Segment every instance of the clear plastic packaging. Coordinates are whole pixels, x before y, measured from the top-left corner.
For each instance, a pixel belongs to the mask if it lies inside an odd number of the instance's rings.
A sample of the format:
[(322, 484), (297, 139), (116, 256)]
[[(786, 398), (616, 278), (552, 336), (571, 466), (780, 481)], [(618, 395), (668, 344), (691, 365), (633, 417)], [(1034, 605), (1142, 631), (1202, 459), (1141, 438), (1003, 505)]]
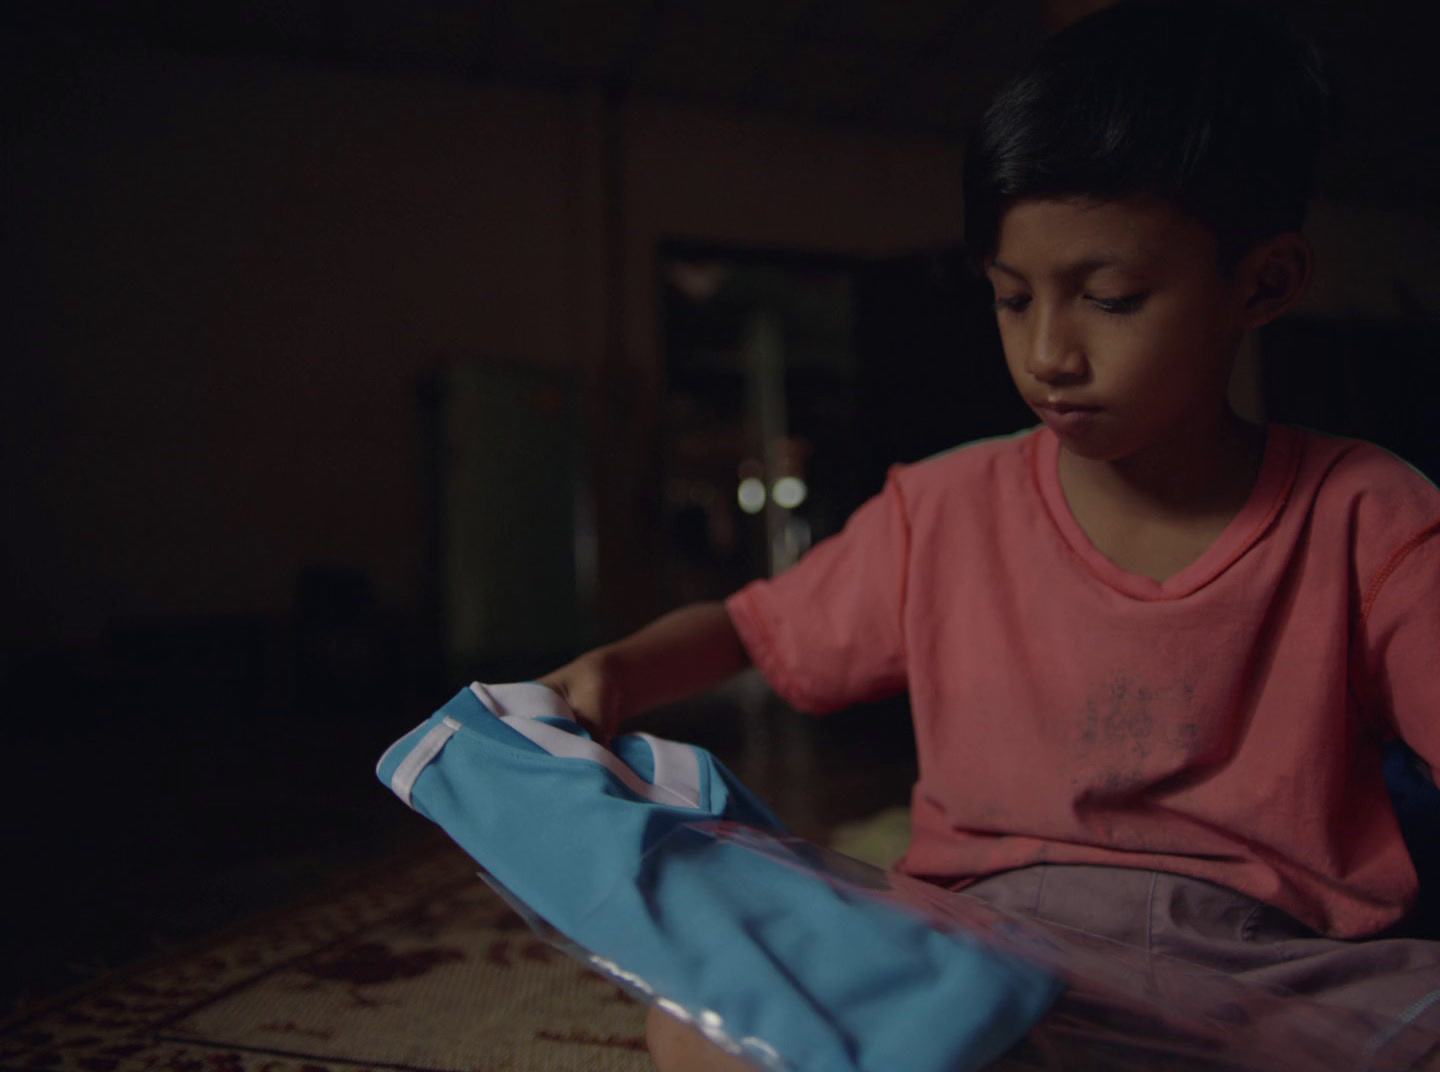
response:
[[(1037, 922), (994, 908), (983, 901), (856, 861), (804, 840), (725, 821), (702, 821), (673, 832), (650, 848), (647, 858), (662, 853), (680, 835), (692, 844), (697, 837), (770, 858), (856, 897), (870, 898), (919, 918), (929, 925), (1041, 966), (1065, 981), (1065, 992), (1049, 1013), (994, 1068), (1002, 1070), (1104, 1070), (1108, 1072), (1246, 1070), (1257, 1072), (1397, 1072), (1411, 1068), (1440, 1041), (1429, 1032), (1405, 1023), (1285, 994), (1214, 971), (1081, 932)], [(736, 1036), (714, 1010), (683, 1007), (617, 959), (598, 956), (559, 933), (484, 871), (480, 873), (543, 939), (615, 981), (638, 1000), (656, 1005), (697, 1028), (718, 1046), (769, 1072), (788, 1072), (794, 1068), (768, 1040)]]

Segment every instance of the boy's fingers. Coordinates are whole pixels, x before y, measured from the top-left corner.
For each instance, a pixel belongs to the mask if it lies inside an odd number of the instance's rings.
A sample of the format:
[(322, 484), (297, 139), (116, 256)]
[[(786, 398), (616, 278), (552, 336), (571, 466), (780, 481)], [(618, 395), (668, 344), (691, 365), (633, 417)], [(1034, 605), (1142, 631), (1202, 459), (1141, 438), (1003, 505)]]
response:
[(576, 695), (565, 675), (557, 672), (538, 679), (538, 683), (546, 686), (556, 692), (567, 705), (580, 723), (597, 742), (608, 747), (611, 735), (595, 712), (596, 702), (587, 702), (585, 697)]

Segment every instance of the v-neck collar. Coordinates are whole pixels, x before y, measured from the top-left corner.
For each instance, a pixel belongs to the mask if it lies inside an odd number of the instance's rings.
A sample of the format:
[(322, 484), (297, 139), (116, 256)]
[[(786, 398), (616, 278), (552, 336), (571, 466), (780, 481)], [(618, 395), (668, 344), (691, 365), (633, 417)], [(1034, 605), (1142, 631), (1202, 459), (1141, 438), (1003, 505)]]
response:
[(1146, 600), (1174, 600), (1192, 594), (1221, 575), (1264, 535), (1283, 507), (1298, 470), (1300, 450), (1297, 433), (1287, 427), (1273, 423), (1268, 426), (1262, 466), (1247, 501), (1214, 542), (1195, 561), (1162, 582), (1123, 569), (1098, 550), (1075, 519), (1061, 487), (1058, 468), (1060, 441), (1048, 427), (1039, 427), (1032, 444), (1032, 466), (1035, 483), (1049, 515), (1067, 545), (1089, 572), (1109, 587), (1132, 598)]

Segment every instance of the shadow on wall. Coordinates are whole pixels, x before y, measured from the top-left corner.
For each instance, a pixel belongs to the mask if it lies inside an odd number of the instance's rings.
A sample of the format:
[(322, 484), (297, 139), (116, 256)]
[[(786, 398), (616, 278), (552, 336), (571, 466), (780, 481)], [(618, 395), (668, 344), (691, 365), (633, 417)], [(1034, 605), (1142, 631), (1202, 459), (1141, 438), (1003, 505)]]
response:
[(1390, 450), (1436, 481), (1440, 481), (1440, 426), (1434, 418), (1434, 399), (1440, 396), (1440, 322), (1291, 316), (1275, 322), (1258, 333), (1265, 409), (1270, 419), (1336, 435), (1365, 439)]

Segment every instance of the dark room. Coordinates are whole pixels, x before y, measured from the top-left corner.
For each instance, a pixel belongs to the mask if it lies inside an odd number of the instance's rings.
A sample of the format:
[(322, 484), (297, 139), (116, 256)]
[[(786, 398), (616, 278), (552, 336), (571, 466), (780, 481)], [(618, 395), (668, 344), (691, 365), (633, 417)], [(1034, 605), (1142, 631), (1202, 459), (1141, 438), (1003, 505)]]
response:
[[(1329, 115), (1300, 226), (1261, 230), (1215, 301), (1226, 346), (1223, 431), (1194, 419), (1183, 490), (1229, 464), (1201, 510), (1141, 511), (1147, 474), (1186, 445), (1153, 429), (1204, 391), (1167, 365), (1127, 431), (1104, 362), (1163, 335), (1168, 275), (1153, 265), (1154, 296), (1095, 297), (1111, 266), (1065, 299), (1048, 251), (1104, 233), (1119, 261), (1149, 240), (1211, 242), (1210, 218), (1158, 179), (996, 186), (992, 232), (978, 219), (982, 165), (1020, 142), (991, 103), (1040, 57), (1073, 78), (1085, 27), (1128, 9), (1207, 11), (1197, 0), (868, 0), (71, 0), (0, 14), (0, 712), (8, 756), (3, 823), (10, 891), (0, 947), (0, 1068), (52, 1072), (591, 1072), (1013, 1068), (1407, 1068), (1440, 1031), (1440, 710), (1411, 711), (1416, 679), (1440, 705), (1439, 624), (1440, 597), (1440, 447), (1440, 92), (1430, 11), (1414, 0), (1224, 0), (1323, 54)], [(1109, 864), (1131, 873), (1231, 886), (1309, 941), (1385, 938), (1434, 949), (1430, 990), (1392, 1010), (1336, 1013), (1303, 985), (1209, 971), (1162, 1000), (1132, 946), (1106, 953), (1030, 934), (1009, 902), (949, 904), (973, 880)], [(950, 972), (926, 960), (940, 935), (1012, 973), (1013, 1000), (938, 1058), (914, 1056)], [(870, 935), (806, 946), (781, 900), (798, 875), (827, 897), (925, 933), (890, 962), (864, 967)], [(476, 848), (498, 825), (536, 883), (562, 843), (587, 906), (575, 926)], [(681, 983), (586, 936), (631, 894), (670, 961), (705, 955)], [(478, 717), (535, 751), (456, 790), (438, 783)], [(614, 825), (536, 779), (571, 746), (630, 810)], [(1276, 755), (1321, 739), (1265, 720), (1332, 682), (1345, 735), (1304, 760)], [(655, 801), (674, 770), (670, 741), (729, 804), (683, 822)], [(1333, 519), (1298, 522), (1270, 596), (1235, 573), (1275, 559), (1313, 468), (1316, 503), (1350, 494)], [(938, 472), (998, 485), (1021, 450), (1036, 474), (942, 514)], [(738, 919), (655, 907), (705, 868), (735, 881), (706, 891)], [(584, 823), (646, 830), (634, 867), (595, 846)], [(720, 977), (740, 960), (728, 926), (775, 975)], [(1256, 638), (1223, 688), (1211, 679), (1253, 621)], [(1060, 610), (1062, 564), (1095, 603)], [(1088, 666), (1076, 710), (1040, 711)], [(1224, 135), (1207, 129), (1185, 159), (1225, 158)], [(1106, 636), (1144, 649), (1100, 666)], [(1352, 572), (1321, 581), (1333, 545)]]

